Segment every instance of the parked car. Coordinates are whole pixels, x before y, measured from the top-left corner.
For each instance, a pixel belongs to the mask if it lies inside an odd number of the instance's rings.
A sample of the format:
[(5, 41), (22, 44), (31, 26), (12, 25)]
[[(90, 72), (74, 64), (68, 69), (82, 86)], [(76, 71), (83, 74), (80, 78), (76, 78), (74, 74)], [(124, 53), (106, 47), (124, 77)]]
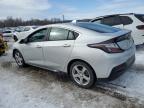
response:
[(111, 26), (116, 27), (123, 29), (128, 29), (132, 31), (132, 36), (134, 40), (136, 45), (143, 44), (144, 42), (144, 14), (138, 14), (131, 13), (127, 14), (119, 14), (111, 15), (103, 16), (95, 18), (92, 20), (90, 22), (103, 24)]
[(13, 36), (13, 38), (16, 42), (17, 41), (22, 38), (26, 36), (30, 33), (34, 31), (38, 26), (20, 26), (18, 27), (17, 27)]
[(123, 30), (104, 25), (91, 23), (87, 23), (65, 24), (57, 24), (40, 27), (24, 39), (19, 40), (14, 44), (13, 51), (13, 55), (19, 67), (23, 67), (27, 64), (58, 72), (60, 71), (68, 73), (74, 82), (79, 86), (84, 88), (88, 88), (94, 85), (95, 81), (100, 78), (106, 78), (113, 79), (120, 75), (124, 71), (121, 71), (129, 67), (134, 63), (135, 57), (135, 46), (133, 40), (131, 36), (131, 31), (127, 30)]
[(7, 30), (9, 29), (6, 30), (2, 32), (3, 36), (6, 41), (10, 41), (13, 37), (14, 35), (14, 31), (12, 30)]

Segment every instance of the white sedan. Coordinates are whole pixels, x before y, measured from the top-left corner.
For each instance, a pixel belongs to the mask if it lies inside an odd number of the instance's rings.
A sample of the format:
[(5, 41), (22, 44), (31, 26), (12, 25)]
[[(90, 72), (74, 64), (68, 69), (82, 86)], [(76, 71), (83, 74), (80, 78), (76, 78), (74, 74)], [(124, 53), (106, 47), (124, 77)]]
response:
[(39, 67), (57, 72), (61, 71), (69, 74), (74, 83), (83, 88), (88, 88), (93, 86), (97, 79), (102, 78), (108, 78), (112, 79), (115, 78), (122, 73), (122, 72), (133, 64), (135, 59), (135, 46), (133, 40), (131, 36), (131, 32), (127, 30), (123, 30), (99, 24), (89, 23), (77, 23), (75, 24), (57, 24), (40, 27), (24, 39), (18, 41), (14, 44), (13, 51), (13, 56), (15, 59), (18, 66), (22, 67), (27, 64)]
[(17, 27), (13, 35), (13, 39), (16, 41), (18, 41), (20, 39), (24, 38), (29, 34), (35, 30), (35, 29), (39, 27), (37, 26), (19, 26), (21, 27)]

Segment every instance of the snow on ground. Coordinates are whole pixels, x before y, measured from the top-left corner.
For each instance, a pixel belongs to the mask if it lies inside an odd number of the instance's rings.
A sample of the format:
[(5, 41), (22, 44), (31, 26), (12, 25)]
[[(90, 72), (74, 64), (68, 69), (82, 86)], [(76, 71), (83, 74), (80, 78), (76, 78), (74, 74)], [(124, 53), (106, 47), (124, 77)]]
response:
[(124, 86), (127, 88), (120, 88), (124, 91), (126, 91), (128, 96), (133, 96), (138, 98), (142, 100), (144, 100), (144, 48), (141, 48), (141, 50), (138, 49), (136, 53), (136, 60), (134, 65), (129, 69), (121, 76), (117, 79), (111, 82), (111, 83)]
[[(143, 103), (139, 106), (139, 104), (136, 104), (137, 102), (132, 103), (127, 100), (125, 102), (115, 98), (108, 95), (106, 95), (111, 93), (106, 93), (105, 94), (101, 93), (94, 89), (87, 90), (79, 88), (72, 83), (70, 82), (69, 78), (64, 75), (54, 73), (41, 69), (35, 67), (19, 68), (17, 66), (13, 61), (11, 54), (12, 50), (9, 50), (4, 56), (0, 57), (0, 108), (55, 108), (93, 108), (97, 107), (106, 108), (125, 108), (140, 107), (143, 108)], [(122, 76), (115, 80), (108, 83), (110, 83), (122, 86), (120, 87), (115, 85), (115, 88), (113, 88), (107, 84), (107, 89), (105, 89), (105, 92), (107, 92), (109, 88), (110, 89), (112, 90), (108, 92), (112, 92), (114, 91), (118, 92), (121, 91), (126, 93), (127, 97), (131, 97), (136, 98), (142, 100), (144, 100), (144, 47), (140, 46), (142, 47), (138, 47), (136, 54), (136, 60), (135, 64), (122, 75)], [(103, 88), (103, 85), (100, 87)], [(125, 86), (126, 88), (121, 87)]]
[(131, 108), (133, 105), (131, 103), (122, 101), (113, 97), (109, 96), (93, 90), (88, 90), (80, 88), (74, 85), (67, 77), (63, 78), (65, 76), (51, 72), (48, 72), (48, 71), (33, 67), (30, 67), (22, 69), (18, 68), (15, 63), (1, 63), (0, 66), (0, 108), (97, 108), (95, 107), (104, 108)]

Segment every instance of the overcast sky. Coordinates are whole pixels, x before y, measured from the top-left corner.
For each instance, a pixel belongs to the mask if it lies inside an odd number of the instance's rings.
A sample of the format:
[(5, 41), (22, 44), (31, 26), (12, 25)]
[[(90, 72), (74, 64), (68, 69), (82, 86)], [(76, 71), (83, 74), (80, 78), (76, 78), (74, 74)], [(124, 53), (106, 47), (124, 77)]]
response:
[(132, 12), (140, 13), (144, 13), (144, 0), (0, 0), (0, 19), (3, 19), (7, 17), (7, 16), (11, 16), (15, 18), (20, 17), (24, 19), (38, 18), (42, 19), (49, 18), (49, 19), (53, 17), (62, 18), (63, 13), (64, 14), (66, 19), (72, 19), (87, 18), (91, 18), (102, 15), (105, 15), (117, 13), (134, 13)]

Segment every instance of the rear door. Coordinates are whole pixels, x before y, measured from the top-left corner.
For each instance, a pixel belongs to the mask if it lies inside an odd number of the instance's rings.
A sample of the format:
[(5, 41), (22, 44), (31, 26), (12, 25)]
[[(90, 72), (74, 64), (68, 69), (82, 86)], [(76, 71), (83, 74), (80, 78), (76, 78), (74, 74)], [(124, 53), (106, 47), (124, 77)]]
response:
[(48, 41), (44, 43), (44, 54), (45, 66), (49, 68), (49, 69), (56, 70), (63, 70), (64, 67), (66, 62), (69, 58), (73, 49), (75, 40), (75, 37), (74, 32), (63, 28), (57, 27), (52, 27), (50, 32), (49, 34)]

